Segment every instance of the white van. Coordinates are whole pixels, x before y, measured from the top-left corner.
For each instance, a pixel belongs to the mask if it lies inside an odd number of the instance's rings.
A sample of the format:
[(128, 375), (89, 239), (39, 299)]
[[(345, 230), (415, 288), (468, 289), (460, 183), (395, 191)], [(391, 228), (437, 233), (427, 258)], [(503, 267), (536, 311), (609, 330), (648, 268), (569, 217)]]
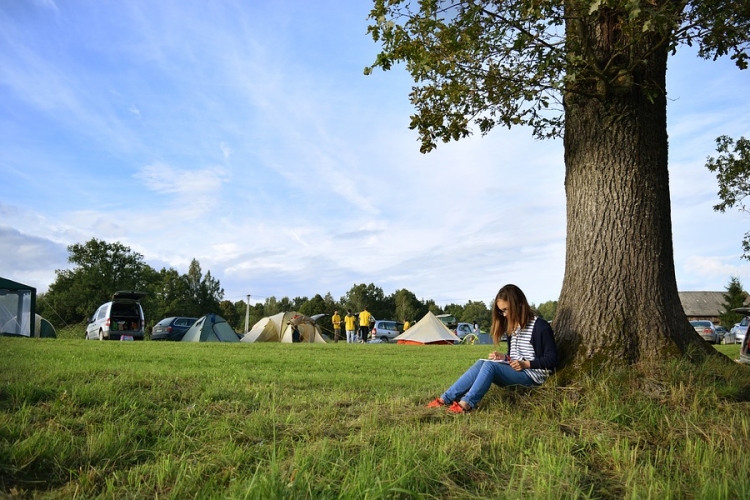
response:
[(117, 291), (113, 296), (111, 301), (101, 305), (89, 320), (86, 331), (86, 339), (113, 340), (144, 340), (145, 320), (143, 310), (139, 301), (147, 294), (143, 292), (131, 291)]

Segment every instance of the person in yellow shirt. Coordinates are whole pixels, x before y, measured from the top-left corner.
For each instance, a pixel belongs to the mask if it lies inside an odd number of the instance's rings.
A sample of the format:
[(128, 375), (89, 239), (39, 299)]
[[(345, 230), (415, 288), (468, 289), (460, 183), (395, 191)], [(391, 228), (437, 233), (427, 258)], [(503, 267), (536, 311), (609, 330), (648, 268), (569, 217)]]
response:
[(366, 344), (370, 327), (370, 320), (372, 316), (369, 312), (366, 307), (359, 314), (359, 326), (361, 341)]
[(405, 331), (409, 329), (411, 325), (410, 324), (409, 320), (405, 320), (404, 323), (403, 327), (403, 331)]
[(334, 330), (334, 343), (338, 343), (341, 332), (341, 324), (342, 320), (338, 313), (338, 311), (334, 311), (332, 318), (331, 318)]
[(356, 316), (352, 314), (351, 309), (348, 309), (346, 315), (344, 319), (346, 335), (347, 343), (355, 343), (356, 320)]

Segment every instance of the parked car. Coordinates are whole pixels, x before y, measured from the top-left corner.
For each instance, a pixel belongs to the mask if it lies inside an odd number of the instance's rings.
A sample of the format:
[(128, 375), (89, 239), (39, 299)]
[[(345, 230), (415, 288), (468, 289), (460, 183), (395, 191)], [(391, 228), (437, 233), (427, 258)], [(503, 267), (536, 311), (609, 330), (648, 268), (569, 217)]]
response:
[(453, 329), (456, 324), (457, 324), (457, 320), (455, 316), (451, 314), (438, 314), (440, 315), (436, 315), (436, 318), (440, 320), (444, 325), (450, 329)]
[(187, 317), (169, 317), (161, 320), (152, 328), (151, 336), (151, 340), (180, 341), (189, 328), (197, 321), (197, 318)]
[(473, 333), (473, 324), (469, 323), (458, 323), (454, 331), (459, 339), (463, 339), (467, 334)]
[(690, 322), (690, 323), (694, 328), (697, 333), (706, 341), (714, 344), (718, 343), (718, 336), (715, 327), (711, 321), (703, 320), (695, 320)]
[(750, 350), (748, 350), (748, 341), (750, 338), (750, 336), (745, 335), (741, 344), (739, 362), (746, 364), (750, 364)]
[[(750, 323), (750, 317), (746, 316), (739, 323), (734, 325), (732, 329), (735, 335), (736, 341), (738, 343), (742, 343), (747, 333), (748, 326)], [(750, 308), (738, 308), (731, 311), (735, 312), (739, 312), (743, 314), (747, 314), (750, 313)]]
[(147, 293), (134, 291), (116, 291), (112, 297), (112, 301), (102, 304), (88, 321), (85, 339), (114, 340), (143, 340), (145, 320), (140, 301)]
[(731, 330), (728, 331), (725, 327), (721, 326), (715, 326), (719, 344), (732, 344), (736, 343), (735, 333)]
[(403, 323), (397, 321), (387, 320), (376, 320), (371, 331), (371, 339), (379, 339), (385, 342), (393, 339), (402, 333), (403, 333)]

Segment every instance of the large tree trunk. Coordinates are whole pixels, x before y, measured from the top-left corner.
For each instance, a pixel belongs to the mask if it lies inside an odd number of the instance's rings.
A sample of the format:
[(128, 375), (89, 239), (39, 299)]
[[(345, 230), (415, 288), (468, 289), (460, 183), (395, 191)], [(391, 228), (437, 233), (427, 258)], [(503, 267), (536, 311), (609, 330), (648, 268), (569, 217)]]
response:
[[(702, 356), (714, 350), (690, 327), (679, 300), (674, 268), (668, 171), (668, 150), (665, 88), (667, 48), (641, 48), (647, 63), (618, 80), (588, 82), (588, 88), (581, 86), (565, 95), (565, 149), (567, 212), (567, 246), (565, 274), (554, 325), (563, 361), (576, 366), (598, 366), (660, 359), (688, 354)], [(617, 34), (605, 21), (591, 24), (586, 31), (591, 35), (603, 63), (610, 55), (606, 46)], [(651, 98), (645, 97), (644, 84), (652, 89)]]

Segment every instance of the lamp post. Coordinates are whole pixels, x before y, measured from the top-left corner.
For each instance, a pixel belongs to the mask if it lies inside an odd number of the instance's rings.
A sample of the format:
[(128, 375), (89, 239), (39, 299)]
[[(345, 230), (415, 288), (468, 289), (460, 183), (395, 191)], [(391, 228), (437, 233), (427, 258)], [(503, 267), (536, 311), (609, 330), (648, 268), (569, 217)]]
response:
[(245, 333), (249, 333), (249, 301), (251, 296), (249, 293), (247, 296), (246, 310), (245, 327)]

